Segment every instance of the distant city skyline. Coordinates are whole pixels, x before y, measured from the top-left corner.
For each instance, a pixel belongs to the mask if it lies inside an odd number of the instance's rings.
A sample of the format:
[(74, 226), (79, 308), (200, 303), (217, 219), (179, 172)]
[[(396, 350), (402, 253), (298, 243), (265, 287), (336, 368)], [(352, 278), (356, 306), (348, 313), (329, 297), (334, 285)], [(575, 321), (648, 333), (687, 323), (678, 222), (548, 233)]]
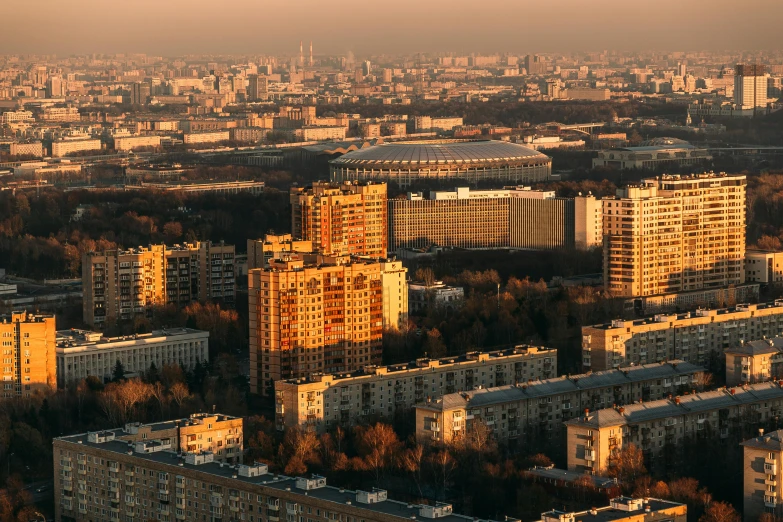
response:
[(6, 24), (3, 54), (31, 54), (140, 53), (169, 56), (188, 54), (297, 54), (300, 40), (313, 41), (316, 55), (353, 53), (358, 56), (388, 53), (438, 52), (489, 53), (561, 52), (611, 50), (768, 50), (777, 48), (777, 25), (783, 14), (783, 3), (773, 0), (747, 0), (743, 5), (744, 13), (764, 13), (758, 17), (735, 16), (736, 4), (728, 0), (686, 2), (662, 0), (649, 7), (624, 0), (556, 0), (546, 3), (505, 0), (488, 3), (460, 0), (428, 0), (424, 3), (407, 0), (382, 4), (356, 4), (341, 0), (329, 2), (310, 0), (282, 4), (243, 0), (217, 7), (206, 0), (135, 0), (132, 9), (111, 9), (98, 0), (75, 0), (66, 3), (49, 0), (34, 0), (9, 7), (11, 17), (21, 23)]

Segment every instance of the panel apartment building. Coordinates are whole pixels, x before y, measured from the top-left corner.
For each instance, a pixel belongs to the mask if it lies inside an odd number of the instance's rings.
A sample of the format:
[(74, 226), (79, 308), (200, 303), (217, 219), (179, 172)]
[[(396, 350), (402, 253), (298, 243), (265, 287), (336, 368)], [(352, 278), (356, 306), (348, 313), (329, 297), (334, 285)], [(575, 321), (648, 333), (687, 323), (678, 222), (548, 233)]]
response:
[[(351, 372), (370, 364), (379, 364), (381, 359), (381, 345), (385, 314), (393, 321), (392, 312), (397, 311), (396, 319), (400, 320), (407, 297), (399, 288), (404, 285), (405, 273), (398, 262), (348, 256), (292, 255), (270, 261), (268, 268), (250, 270), (248, 274), (250, 322), (250, 380), (252, 392), (272, 394), (274, 380), (305, 377), (313, 373)], [(384, 311), (387, 297), (390, 306)]]
[(704, 372), (704, 368), (680, 361), (628, 367), (622, 369), (568, 376), (532, 382), (444, 395), (441, 399), (416, 405), (416, 439), (421, 442), (449, 443), (462, 436), (471, 429), (472, 424), (480, 421), (492, 430), (494, 437), (499, 441), (518, 445), (563, 439), (562, 422), (581, 414), (586, 409), (604, 408), (611, 405), (656, 400), (677, 392), (680, 387), (693, 388)]
[(783, 429), (764, 434), (761, 430), (758, 436), (740, 443), (743, 448), (743, 520), (758, 520), (762, 514), (767, 513), (779, 517), (783, 514), (783, 488), (777, 487), (783, 477)]
[(746, 185), (745, 175), (702, 174), (691, 176), (668, 175), (643, 180), (642, 184), (618, 189), (616, 198), (604, 198), (604, 282), (606, 290), (616, 297), (638, 297), (740, 285), (744, 283)]
[(297, 239), (312, 242), (316, 250), (324, 254), (332, 254), (385, 257), (387, 253), (387, 187), (385, 183), (364, 182), (358, 183), (348, 181), (340, 184), (325, 182), (317, 182), (307, 187), (295, 187), (291, 189), (290, 198), (292, 206), (292, 234)]
[(679, 314), (659, 314), (652, 317), (636, 320), (615, 320), (610, 323), (582, 327), (582, 347), (583, 365), (584, 369), (601, 370), (632, 364), (644, 364), (667, 359), (680, 359), (697, 364), (706, 364), (712, 352), (722, 353), (727, 349), (738, 346), (744, 341), (783, 336), (783, 299), (768, 303), (744, 304), (722, 309), (700, 310)]
[(198, 363), (205, 363), (209, 361), (209, 351), (208, 346), (209, 332), (185, 328), (175, 328), (128, 336), (106, 337), (101, 333), (74, 329), (57, 331), (56, 338), (57, 384), (60, 389), (93, 375), (104, 382), (111, 380), (117, 360), (122, 362), (126, 377), (142, 376), (154, 364), (158, 370), (169, 364), (180, 366), (187, 371), (192, 371)]
[(512, 349), (482, 353), (473, 352), (451, 358), (435, 359), (419, 359), (410, 363), (386, 366), (368, 366), (356, 372), (339, 374), (314, 374), (307, 378), (275, 381), (276, 426), (279, 431), (292, 426), (321, 432), (337, 425), (347, 427), (368, 422), (375, 418), (391, 418), (397, 413), (407, 411), (428, 399), (437, 399), (446, 394), (552, 377), (556, 376), (557, 350), (540, 347), (518, 346)]
[(711, 436), (723, 439), (738, 435), (750, 425), (767, 421), (779, 414), (783, 405), (783, 389), (778, 382), (766, 382), (738, 388), (722, 389), (654, 401), (609, 408), (585, 413), (566, 421), (567, 433), (567, 462), (569, 470), (596, 473), (607, 468), (607, 459), (613, 450), (622, 448), (624, 444), (632, 443), (642, 450), (649, 464), (653, 465), (669, 447), (682, 445), (685, 437)]
[(155, 305), (174, 304), (181, 307), (195, 301), (221, 300), (232, 304), (235, 295), (234, 246), (221, 243), (199, 242), (169, 247), (162, 245), (154, 245), (126, 250), (119, 249), (85, 253), (82, 260), (82, 278), (84, 295), (83, 308), (84, 322), (95, 327), (121, 319), (129, 319), (137, 315), (149, 314)]
[(0, 366), (2, 378), (2, 398), (28, 397), (38, 392), (53, 391), (56, 387), (55, 330), (55, 317), (47, 315), (35, 315), (22, 311), (3, 316), (0, 325), (0, 337), (2, 341), (2, 366)]
[(450, 504), (418, 505), (389, 500), (386, 490), (354, 491), (328, 486), (325, 478), (317, 476), (293, 478), (269, 473), (266, 465), (260, 463), (227, 465), (217, 461), (214, 453), (189, 451), (179, 455), (170, 439), (143, 441), (132, 444), (119, 440), (109, 431), (61, 437), (53, 441), (54, 468), (55, 519), (78, 521), (113, 520), (159, 520), (163, 522), (203, 520), (213, 522), (224, 520), (251, 522), (304, 521), (330, 520), (338, 522), (396, 522), (437, 519), (443, 522), (492, 522), (455, 514)]
[(294, 240), (291, 234), (267, 234), (261, 239), (247, 239), (248, 269), (261, 268), (268, 267), (270, 260), (281, 258), (284, 254), (299, 253), (315, 253), (312, 241)]
[(409, 193), (406, 198), (389, 199), (389, 247), (392, 251), (402, 248), (425, 248), (433, 245), (471, 249), (533, 249), (588, 248), (601, 244), (601, 201), (591, 196), (582, 196), (572, 199), (555, 197), (555, 192), (532, 190), (528, 187), (518, 187), (499, 190), (471, 190), (465, 186), (449, 191), (430, 191), (428, 198), (421, 193)]

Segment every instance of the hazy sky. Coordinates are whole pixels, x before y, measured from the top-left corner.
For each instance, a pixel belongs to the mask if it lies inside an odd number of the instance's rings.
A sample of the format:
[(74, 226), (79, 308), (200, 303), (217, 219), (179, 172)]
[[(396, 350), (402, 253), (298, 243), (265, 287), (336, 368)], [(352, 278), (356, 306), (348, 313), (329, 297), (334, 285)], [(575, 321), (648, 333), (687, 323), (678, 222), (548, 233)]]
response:
[(89, 53), (142, 52), (169, 56), (190, 53), (298, 53), (299, 40), (313, 41), (316, 53), (338, 54), (352, 50), (358, 57), (364, 54), (444, 51), (467, 52), (535, 52), (614, 49), (623, 50), (781, 49), (782, 0), (342, 0), (4, 0), (0, 13), (5, 22), (0, 44), (0, 53)]

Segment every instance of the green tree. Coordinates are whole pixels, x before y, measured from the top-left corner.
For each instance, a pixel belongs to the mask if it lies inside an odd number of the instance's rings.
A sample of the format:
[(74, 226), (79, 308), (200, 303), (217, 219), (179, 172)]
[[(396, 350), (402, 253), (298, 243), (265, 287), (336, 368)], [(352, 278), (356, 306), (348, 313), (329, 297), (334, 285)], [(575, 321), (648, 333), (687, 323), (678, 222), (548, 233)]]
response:
[(116, 363), (112, 372), (112, 381), (117, 382), (122, 381), (125, 377), (125, 371), (124, 366), (120, 360), (118, 359)]

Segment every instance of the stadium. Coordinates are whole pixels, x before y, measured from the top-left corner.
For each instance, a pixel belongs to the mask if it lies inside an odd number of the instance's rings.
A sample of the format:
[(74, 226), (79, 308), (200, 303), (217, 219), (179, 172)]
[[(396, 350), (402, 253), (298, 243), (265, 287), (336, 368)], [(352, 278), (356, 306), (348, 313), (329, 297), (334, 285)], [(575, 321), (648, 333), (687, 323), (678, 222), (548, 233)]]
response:
[(515, 143), (500, 141), (445, 140), (387, 143), (349, 152), (330, 162), (330, 177), (333, 182), (371, 180), (397, 183), (402, 188), (420, 181), (466, 180), (469, 184), (484, 181), (495, 181), (513, 183), (531, 183), (550, 179), (552, 162), (551, 158), (535, 150)]

